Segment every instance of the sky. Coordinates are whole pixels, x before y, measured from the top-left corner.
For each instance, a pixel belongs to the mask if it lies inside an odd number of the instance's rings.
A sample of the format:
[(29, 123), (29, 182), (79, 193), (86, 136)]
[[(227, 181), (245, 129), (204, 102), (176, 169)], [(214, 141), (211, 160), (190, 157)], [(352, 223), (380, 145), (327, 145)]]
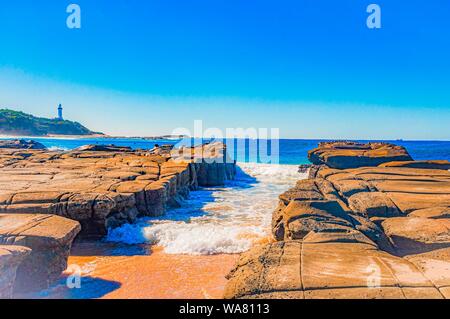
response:
[[(408, 1), (376, 0), (145, 0), (18, 0), (0, 3), (0, 108), (10, 108), (31, 113), (38, 116), (55, 117), (57, 104), (63, 103), (65, 118), (81, 122), (92, 130), (114, 135), (141, 136), (169, 134), (179, 127), (193, 130), (195, 120), (202, 120), (204, 128), (279, 128), (281, 138), (370, 139), (435, 139), (450, 140), (450, 2), (446, 0), (414, 0)], [(73, 2), (81, 7), (81, 29), (68, 29), (66, 7)], [(381, 29), (367, 29), (367, 5), (377, 3), (381, 9)]]

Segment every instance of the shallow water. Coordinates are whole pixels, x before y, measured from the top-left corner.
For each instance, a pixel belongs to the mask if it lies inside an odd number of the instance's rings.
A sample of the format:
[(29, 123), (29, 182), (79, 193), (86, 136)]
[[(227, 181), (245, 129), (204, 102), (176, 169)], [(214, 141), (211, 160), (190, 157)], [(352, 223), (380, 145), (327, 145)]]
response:
[[(168, 298), (193, 299), (222, 298), (227, 281), (225, 277), (234, 266), (241, 252), (248, 250), (255, 243), (269, 241), (271, 216), (278, 203), (278, 195), (294, 185), (296, 181), (307, 176), (299, 173), (297, 165), (272, 165), (249, 163), (240, 163), (236, 180), (228, 182), (224, 187), (207, 188), (192, 192), (181, 208), (171, 210), (163, 217), (142, 219), (136, 224), (123, 226), (110, 231), (105, 241), (99, 242), (79, 242), (75, 243), (68, 261), (69, 267), (59, 281), (47, 290), (21, 297), (30, 298), (67, 298), (74, 299), (111, 298)], [(80, 276), (80, 288), (69, 288), (66, 283), (76, 283), (75, 274)]]
[[(271, 216), (278, 203), (278, 196), (294, 185), (296, 181), (307, 176), (298, 172), (298, 164), (307, 163), (307, 150), (316, 147), (319, 141), (315, 140), (280, 140), (280, 161), (283, 165), (273, 164), (239, 163), (240, 170), (235, 181), (228, 182), (224, 187), (206, 188), (193, 192), (180, 208), (169, 211), (165, 216), (158, 218), (146, 218), (133, 225), (125, 225), (109, 232), (107, 241), (92, 243), (76, 243), (69, 259), (69, 269), (60, 281), (47, 290), (27, 297), (38, 298), (221, 298), (226, 284), (225, 276), (232, 268), (241, 252), (248, 250), (254, 243), (269, 240)], [(416, 160), (434, 159), (450, 159), (450, 142), (431, 142), (396, 141), (396, 143), (405, 146)], [(44, 144), (55, 149), (69, 149), (90, 143), (104, 143), (105, 140), (87, 140), (41, 139)], [(111, 141), (118, 145), (136, 148), (151, 148), (155, 142), (124, 139)], [(67, 277), (74, 271), (73, 267), (80, 270), (81, 278), (81, 288), (69, 289), (66, 284)], [(174, 141), (157, 141), (169, 143)]]
[[(60, 280), (49, 289), (34, 294), (15, 296), (21, 298), (44, 299), (201, 299), (222, 298), (225, 286), (227, 281), (225, 277), (233, 267), (239, 255), (231, 255), (197, 256), (164, 254), (161, 248), (155, 247), (148, 251), (149, 247), (142, 246), (128, 247), (123, 245), (98, 242), (75, 243), (68, 261), (69, 267)], [(82, 275), (78, 286), (74, 286), (77, 282), (75, 278), (77, 274)], [(69, 289), (68, 283), (73, 286)]]
[(294, 185), (297, 180), (307, 176), (298, 172), (298, 167), (294, 165), (273, 165), (250, 163), (239, 163), (238, 173), (235, 181), (228, 182), (224, 187), (207, 188), (193, 192), (180, 208), (169, 211), (167, 215), (159, 218), (145, 218), (132, 225), (128, 224), (110, 231), (107, 237), (107, 241), (131, 244), (140, 244), (144, 243), (153, 244), (163, 247), (165, 253), (177, 254), (203, 255), (240, 253), (249, 249), (254, 242), (262, 240), (270, 234), (271, 216), (278, 203), (278, 196)]

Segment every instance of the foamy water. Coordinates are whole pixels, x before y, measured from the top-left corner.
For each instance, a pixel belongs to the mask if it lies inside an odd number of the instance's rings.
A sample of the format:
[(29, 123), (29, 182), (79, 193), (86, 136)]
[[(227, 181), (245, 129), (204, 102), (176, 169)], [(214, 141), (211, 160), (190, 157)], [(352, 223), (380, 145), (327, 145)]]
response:
[(191, 193), (189, 199), (184, 202), (181, 208), (171, 210), (163, 217), (141, 219), (137, 224), (128, 224), (110, 231), (107, 237), (107, 241), (134, 244), (147, 243), (161, 245), (166, 253), (171, 254), (207, 255), (224, 253), (229, 254), (242, 252), (248, 250), (254, 242), (270, 234), (271, 216), (278, 203), (278, 196), (294, 185), (297, 180), (307, 176), (298, 172), (298, 165), (279, 165), (248, 163), (240, 163), (236, 180), (227, 183), (224, 187), (206, 188)]
[(47, 148), (49, 149), (47, 150), (51, 151), (60, 152), (60, 151), (63, 152), (71, 150), (68, 148), (60, 147), (56, 146), (52, 146)]

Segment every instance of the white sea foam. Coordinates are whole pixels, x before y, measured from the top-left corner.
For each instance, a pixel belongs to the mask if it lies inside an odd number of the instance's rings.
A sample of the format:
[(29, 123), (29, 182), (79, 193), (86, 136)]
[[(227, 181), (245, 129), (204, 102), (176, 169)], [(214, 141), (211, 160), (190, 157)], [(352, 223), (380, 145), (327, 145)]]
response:
[(50, 151), (69, 151), (69, 149), (64, 147), (52, 146), (47, 149)]
[(157, 244), (163, 247), (166, 253), (173, 254), (182, 254), (203, 255), (225, 253), (238, 253), (248, 250), (255, 241), (269, 234), (272, 214), (277, 205), (279, 194), (293, 186), (298, 179), (305, 178), (306, 174), (299, 174), (297, 165), (280, 165), (245, 163), (239, 163), (239, 170), (236, 180), (228, 183), (225, 187), (215, 188), (207, 188), (191, 193), (190, 197), (180, 208), (169, 211), (163, 218), (148, 218), (140, 220), (137, 224), (123, 226), (110, 231), (107, 238), (108, 241), (119, 242), (130, 244), (144, 243)]

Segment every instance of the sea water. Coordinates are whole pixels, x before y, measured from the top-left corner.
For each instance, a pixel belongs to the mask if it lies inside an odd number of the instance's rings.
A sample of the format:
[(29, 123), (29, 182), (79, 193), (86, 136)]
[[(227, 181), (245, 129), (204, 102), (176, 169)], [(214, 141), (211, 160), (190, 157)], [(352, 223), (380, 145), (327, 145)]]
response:
[[(249, 143), (236, 143), (245, 149), (238, 152), (235, 158), (238, 162), (238, 173), (235, 180), (228, 182), (222, 187), (205, 188), (192, 192), (180, 208), (169, 210), (165, 216), (157, 218), (144, 218), (133, 224), (128, 224), (109, 231), (106, 241), (135, 245), (148, 243), (161, 246), (166, 254), (178, 254), (201, 255), (240, 253), (249, 249), (254, 242), (266, 237), (270, 234), (271, 216), (277, 205), (279, 195), (294, 185), (296, 181), (307, 176), (298, 172), (298, 165), (308, 163), (307, 156), (308, 150), (315, 148), (321, 140), (279, 140), (278, 164), (258, 163), (250, 157), (241, 154), (247, 154)], [(37, 141), (52, 149), (69, 150), (87, 144), (114, 144), (120, 146), (129, 146), (134, 149), (151, 149), (157, 144), (176, 144), (180, 141), (168, 140), (154, 140), (118, 138), (57, 139), (47, 138), (38, 138)], [(437, 159), (450, 160), (450, 142), (438, 141), (390, 141), (396, 144), (405, 146), (413, 158), (417, 160)]]
[[(127, 146), (133, 149), (151, 149), (157, 144), (161, 145), (166, 144), (176, 145), (177, 144), (187, 144), (183, 141), (170, 139), (160, 140), (150, 140), (142, 138), (97, 138), (93, 137), (85, 138), (47, 138), (23, 137), (26, 139), (32, 139), (40, 143), (53, 150), (70, 150), (88, 144), (113, 144), (119, 146)], [(424, 160), (433, 159), (450, 160), (450, 141), (405, 141), (401, 140), (391, 141), (382, 141), (404, 146), (415, 160)], [(307, 156), (308, 151), (318, 146), (319, 143), (328, 140), (283, 139), (279, 139), (278, 164), (287, 164), (296, 165), (309, 163)], [(237, 147), (235, 159), (241, 162), (247, 162), (252, 161), (252, 157), (238, 156), (241, 154), (247, 154), (250, 143), (236, 143)], [(361, 140), (358, 142), (370, 142), (365, 140)], [(4, 137), (0, 139), (14, 139)], [(374, 140), (374, 142), (380, 142), (381, 140)], [(243, 146), (244, 150), (238, 148)]]
[(189, 198), (183, 203), (181, 208), (170, 210), (165, 216), (158, 218), (146, 218), (133, 225), (128, 224), (110, 231), (107, 237), (107, 241), (120, 242), (131, 244), (149, 243), (162, 246), (165, 252), (171, 254), (183, 254), (200, 255), (241, 253), (249, 249), (255, 241), (262, 239), (270, 234), (271, 216), (278, 203), (278, 195), (294, 185), (297, 180), (305, 178), (306, 174), (299, 173), (297, 165), (276, 165), (256, 163), (238, 163), (238, 172), (235, 180), (227, 182), (224, 187), (206, 188), (191, 193)]

